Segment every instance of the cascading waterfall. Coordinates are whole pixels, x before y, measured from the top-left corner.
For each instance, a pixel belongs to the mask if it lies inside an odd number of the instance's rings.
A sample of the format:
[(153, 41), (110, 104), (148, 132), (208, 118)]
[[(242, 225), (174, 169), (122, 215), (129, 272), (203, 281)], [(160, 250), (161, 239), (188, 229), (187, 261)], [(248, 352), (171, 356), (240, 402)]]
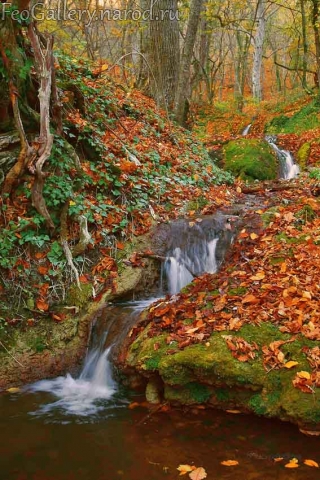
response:
[(295, 178), (300, 173), (300, 169), (298, 165), (295, 161), (292, 154), (288, 151), (279, 148), (276, 144), (276, 137), (272, 136), (266, 136), (266, 140), (275, 152), (279, 160), (280, 166), (280, 178), (286, 179), (286, 180)]
[(35, 413), (47, 413), (57, 409), (69, 414), (84, 416), (91, 415), (103, 408), (100, 402), (111, 399), (117, 390), (116, 384), (112, 377), (111, 365), (108, 359), (110, 353), (111, 347), (103, 351), (100, 347), (91, 351), (86, 360), (82, 371), (79, 378), (73, 378), (69, 373), (64, 377), (59, 377), (52, 380), (46, 380), (40, 381), (30, 386), (28, 389), (34, 392), (49, 392), (59, 399), (58, 400), (43, 406), (40, 412)]
[[(54, 402), (43, 405), (40, 410), (33, 413), (36, 415), (43, 414), (47, 414), (51, 412), (59, 411), (64, 414), (86, 417), (95, 414), (109, 406), (115, 407), (113, 399), (118, 390), (117, 385), (112, 375), (112, 366), (110, 358), (113, 345), (107, 346), (109, 334), (113, 327), (118, 322), (121, 324), (119, 312), (114, 315), (110, 314), (111, 319), (103, 318), (103, 324), (99, 326), (103, 333), (98, 332), (93, 335), (93, 341), (84, 363), (82, 370), (78, 378), (75, 378), (69, 374), (50, 380), (43, 380), (27, 387), (27, 390), (34, 392), (48, 392), (58, 399)], [(123, 308), (125, 315), (123, 320), (127, 323), (131, 319), (136, 317), (149, 304), (156, 300), (154, 299), (147, 300), (129, 303)]]
[[(193, 222), (180, 221), (178, 232), (172, 231), (172, 244), (167, 255), (165, 263), (165, 271), (167, 279), (169, 293), (172, 295), (177, 293), (197, 276), (204, 273), (216, 273), (222, 260), (220, 251), (217, 257), (217, 251), (222, 239), (230, 228), (226, 219), (209, 218)], [(232, 241), (232, 234), (230, 233), (227, 243)]]
[(248, 124), (250, 125), (246, 126), (242, 133), (242, 136), (247, 136), (249, 133), (252, 126), (252, 124)]
[[(114, 408), (117, 390), (117, 385), (112, 376), (112, 365), (110, 361), (113, 347), (112, 342), (121, 343), (121, 339), (125, 338), (140, 312), (157, 299), (151, 298), (134, 302), (128, 302), (121, 305), (106, 308), (105, 312), (97, 322), (93, 329), (90, 349), (85, 360), (83, 368), (78, 378), (68, 375), (51, 380), (44, 380), (27, 387), (28, 391), (39, 392), (47, 392), (53, 395), (58, 400), (42, 406), (34, 415), (49, 414), (56, 411), (67, 415), (90, 416), (108, 407)], [(162, 269), (166, 277), (169, 294), (176, 294), (197, 276), (205, 272), (210, 273), (216, 272), (233, 237), (228, 218), (223, 215), (216, 215), (199, 218), (194, 221), (180, 220), (169, 225), (170, 232), (169, 237), (168, 253)], [(162, 273), (161, 275), (161, 289), (162, 287)]]
[[(288, 180), (296, 177), (300, 174), (300, 169), (298, 165), (295, 161), (293, 155), (288, 151), (279, 148), (276, 143), (278, 137), (271, 135), (267, 135), (265, 138), (266, 140), (275, 152), (279, 161), (280, 169), (280, 178)], [(250, 125), (246, 126), (242, 133), (242, 136), (247, 136), (251, 130), (252, 124), (248, 124)]]

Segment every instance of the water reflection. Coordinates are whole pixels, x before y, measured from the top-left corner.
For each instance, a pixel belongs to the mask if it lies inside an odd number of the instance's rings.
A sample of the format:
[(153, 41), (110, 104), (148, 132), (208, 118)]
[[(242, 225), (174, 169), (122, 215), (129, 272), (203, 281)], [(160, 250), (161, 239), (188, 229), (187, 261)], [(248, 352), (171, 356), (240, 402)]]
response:
[[(246, 416), (228, 414), (216, 411), (190, 410), (149, 414), (148, 410), (142, 407), (132, 410), (120, 403), (86, 418), (86, 423), (74, 414), (54, 417), (53, 413), (40, 417), (30, 417), (29, 412), (38, 409), (48, 401), (48, 394), (39, 392), (14, 395), (5, 394), (0, 397), (1, 412), (0, 429), (0, 478), (4, 480), (142, 480), (179, 479), (178, 465), (184, 463), (205, 467), (209, 480), (245, 479), (258, 480), (288, 480), (315, 480), (319, 472), (303, 464), (304, 459), (310, 458), (319, 462), (319, 439), (303, 437), (293, 425)], [(299, 460), (300, 467), (294, 471), (284, 469), (284, 464), (293, 457)], [(232, 459), (239, 462), (238, 467), (223, 467), (221, 461)], [(283, 461), (277, 463), (273, 460), (278, 457), (283, 457)], [(141, 401), (136, 396), (129, 401)]]

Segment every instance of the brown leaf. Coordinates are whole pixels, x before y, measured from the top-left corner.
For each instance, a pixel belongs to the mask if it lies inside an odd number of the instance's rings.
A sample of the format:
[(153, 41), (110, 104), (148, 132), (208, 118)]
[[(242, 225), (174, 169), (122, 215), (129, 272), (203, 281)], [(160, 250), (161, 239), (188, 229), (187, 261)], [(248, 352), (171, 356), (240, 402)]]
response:
[(255, 304), (260, 302), (260, 300), (258, 298), (251, 294), (249, 294), (245, 296), (242, 301), (243, 304)]
[(234, 460), (225, 460), (227, 461), (223, 461), (222, 460), (221, 465), (228, 466), (235, 466), (239, 465), (239, 462)]
[(38, 299), (36, 302), (36, 307), (37, 305), (38, 310), (45, 312), (49, 310), (49, 305), (46, 301), (42, 299)]
[(193, 471), (190, 473), (189, 474), (189, 478), (190, 476), (191, 480), (202, 480), (206, 478), (207, 476), (207, 474), (204, 468), (202, 467), (198, 467), (200, 468), (197, 468)]

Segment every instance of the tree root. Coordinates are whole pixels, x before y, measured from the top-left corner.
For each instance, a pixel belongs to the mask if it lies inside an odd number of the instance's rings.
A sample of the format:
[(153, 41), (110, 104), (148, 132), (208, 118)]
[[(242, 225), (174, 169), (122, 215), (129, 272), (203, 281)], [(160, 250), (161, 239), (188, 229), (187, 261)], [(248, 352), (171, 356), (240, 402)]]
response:
[(84, 215), (79, 216), (80, 234), (80, 238), (78, 244), (72, 249), (72, 253), (73, 257), (75, 257), (84, 253), (88, 245), (91, 241), (91, 236), (88, 230), (87, 219)]

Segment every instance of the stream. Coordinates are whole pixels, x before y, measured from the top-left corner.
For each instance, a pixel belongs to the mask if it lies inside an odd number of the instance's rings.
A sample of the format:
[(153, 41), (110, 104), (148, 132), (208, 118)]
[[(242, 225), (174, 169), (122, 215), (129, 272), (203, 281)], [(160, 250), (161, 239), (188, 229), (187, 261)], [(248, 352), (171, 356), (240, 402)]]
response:
[[(93, 327), (90, 346), (78, 377), (69, 375), (25, 386), (18, 392), (0, 394), (0, 480), (7, 480), (147, 480), (178, 479), (177, 467), (182, 463), (205, 467), (209, 479), (284, 480), (291, 478), (298, 480), (315, 480), (315, 470), (302, 463), (309, 458), (319, 462), (319, 439), (302, 436), (294, 425), (245, 415), (195, 408), (151, 412), (140, 394), (128, 390), (118, 383), (111, 362), (113, 349), (126, 337), (140, 312), (165, 293), (176, 294), (196, 276), (204, 272), (217, 272), (234, 237), (228, 215), (217, 215), (187, 220), (179, 220), (171, 225), (170, 238), (166, 258), (163, 264), (160, 284), (153, 297), (106, 306), (104, 311)], [(283, 467), (292, 458), (298, 458), (300, 467), (293, 472)], [(240, 464), (234, 468), (221, 465), (223, 460), (237, 460)], [(279, 457), (283, 458), (283, 462), (274, 462)]]
[[(277, 136), (273, 135), (266, 135), (265, 139), (269, 144), (274, 151), (278, 159), (279, 163), (279, 178), (287, 180), (294, 179), (299, 175), (300, 171), (299, 165), (296, 163), (292, 153), (286, 150), (278, 148), (277, 142)], [(242, 136), (247, 136), (250, 132), (252, 124), (248, 124), (250, 125), (246, 126), (242, 133)]]

